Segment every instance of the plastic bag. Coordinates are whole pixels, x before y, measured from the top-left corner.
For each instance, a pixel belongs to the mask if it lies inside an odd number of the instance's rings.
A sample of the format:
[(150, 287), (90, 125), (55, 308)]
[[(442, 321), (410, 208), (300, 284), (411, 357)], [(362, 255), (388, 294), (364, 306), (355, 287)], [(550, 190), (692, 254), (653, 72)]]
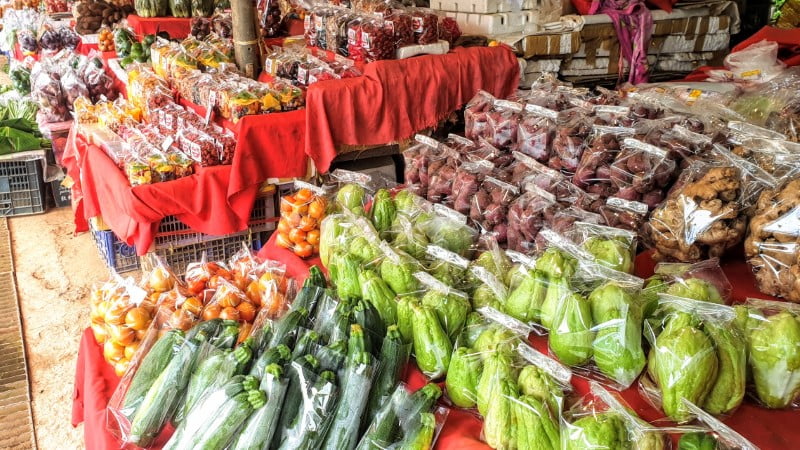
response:
[(729, 164), (736, 167), (740, 170), (742, 178), (742, 188), (739, 202), (744, 209), (748, 210), (754, 206), (762, 190), (767, 189), (775, 189), (781, 181), (754, 163), (740, 157), (736, 155), (719, 145), (715, 145), (710, 154), (711, 157), (725, 164)]
[(658, 428), (649, 424), (637, 416), (631, 407), (625, 402), (596, 383), (590, 382), (590, 394), (583, 397), (565, 414), (561, 421), (561, 446), (568, 449), (579, 448), (668, 448), (668, 432), (676, 433), (694, 430), (687, 427)]
[(778, 43), (764, 40), (750, 45), (745, 48), (730, 54), (724, 59), (724, 66), (734, 74), (734, 80), (742, 82), (754, 82), (761, 83), (766, 82), (777, 76), (784, 70), (785, 64), (777, 58), (778, 48)]
[(762, 169), (773, 176), (778, 178), (791, 177), (795, 177), (800, 170), (800, 146), (796, 143), (787, 141), (762, 138), (752, 138), (744, 140), (741, 144), (734, 146), (731, 152), (756, 164)]
[(470, 218), (478, 224), (484, 232), (495, 232), (499, 243), (504, 243), (507, 238), (508, 207), (520, 194), (519, 188), (492, 176), (487, 175), (481, 184), (480, 188), (472, 199), (470, 211)]
[(103, 348), (104, 359), (113, 366), (119, 377), (124, 373), (143, 339), (156, 311), (155, 303), (151, 302), (147, 292), (134, 284), (132, 279), (123, 279), (113, 272), (111, 279), (93, 291), (91, 295), (91, 327), (96, 340)]
[(491, 108), (487, 113), (488, 136), (486, 136), (487, 141), (496, 148), (508, 150), (516, 146), (518, 129), (520, 122), (523, 105), (505, 100), (495, 100)]
[(468, 258), (472, 255), (478, 233), (476, 229), (468, 225), (467, 217), (442, 205), (433, 204), (430, 213), (419, 216), (415, 221), (415, 227), (424, 233), (428, 242)]
[(456, 150), (450, 147), (445, 144), (441, 144), (436, 152), (429, 152), (429, 160), (427, 165), (428, 175), (427, 173), (428, 186), (426, 197), (428, 201), (436, 203), (452, 204), (452, 199), (453, 191), (452, 187), (459, 161), (460, 155)]
[(517, 141), (516, 150), (535, 159), (540, 162), (545, 164), (549, 161), (556, 131), (556, 123), (558, 112), (532, 104), (525, 105), (525, 112), (519, 124), (519, 128), (517, 134)]
[(412, 394), (404, 384), (400, 383), (383, 404), (361, 439), (356, 449), (360, 450), (377, 448), (432, 448), (447, 416), (448, 409), (444, 408), (435, 408), (435, 403), (441, 394), (441, 390), (433, 384), (427, 384)]
[(623, 139), (635, 135), (635, 130), (631, 128), (598, 126), (593, 126), (593, 134), (589, 146), (583, 154), (572, 179), (573, 183), (589, 192), (605, 198), (615, 194), (618, 188), (611, 180), (611, 166), (621, 149)]
[(393, 59), (396, 52), (395, 38), (392, 30), (386, 26), (382, 17), (373, 17), (375, 18), (365, 19), (361, 24), (361, 46), (366, 54), (366, 61), (370, 62), (380, 60)]
[(800, 200), (796, 193), (800, 188), (800, 180), (793, 180), (776, 189), (766, 190), (761, 194), (749, 223), (748, 234), (744, 242), (745, 252), (749, 264), (755, 275), (759, 290), (765, 294), (782, 297), (792, 301), (800, 301), (800, 245), (797, 241), (798, 229), (798, 220), (800, 220)]
[(366, 60), (366, 54), (362, 47), (361, 36), (361, 26), (364, 19), (360, 15), (348, 21), (347, 26), (347, 56), (351, 59), (357, 62)]
[(536, 237), (540, 229), (553, 218), (554, 214), (561, 208), (557, 202), (555, 196), (548, 192), (533, 185), (528, 187), (524, 193), (512, 202), (509, 207), (507, 240), (509, 249), (521, 252), (529, 252), (535, 248)]
[(320, 233), (320, 223), (324, 219), (327, 206), (327, 202), (324, 189), (304, 182), (295, 181), (296, 193), (281, 198), (281, 217), (279, 221), (277, 230), (278, 234), (276, 245), (291, 250), (298, 256), (302, 258), (310, 257), (319, 253)]
[(610, 173), (611, 179), (619, 191), (614, 195), (626, 200), (639, 201), (648, 205), (651, 209), (661, 202), (664, 196), (663, 191), (671, 180), (676, 166), (675, 162), (667, 157), (669, 153), (659, 148), (631, 138), (625, 138), (623, 142), (622, 149), (612, 164)]
[(332, 200), (333, 209), (336, 212), (347, 210), (355, 216), (365, 216), (367, 206), (371, 201), (374, 193), (380, 181), (376, 180), (371, 176), (365, 173), (353, 172), (336, 168), (330, 175), (330, 181), (334, 183), (338, 188), (335, 195)]
[(678, 447), (682, 449), (685, 441), (690, 441), (694, 445), (698, 440), (702, 442), (711, 442), (715, 448), (722, 450), (758, 450), (758, 447), (753, 444), (734, 430), (700, 408), (688, 401), (684, 399), (684, 403), (691, 412), (696, 415), (696, 421), (708, 428), (708, 431), (685, 432), (678, 442)]
[(599, 212), (606, 224), (612, 227), (638, 232), (646, 221), (648, 213), (648, 206), (643, 203), (626, 200), (616, 197), (609, 197), (604, 205), (600, 207)]
[(645, 322), (645, 335), (652, 347), (647, 375), (640, 380), (640, 390), (653, 405), (662, 409), (668, 418), (678, 423), (688, 422), (693, 418), (693, 414), (682, 401), (683, 398), (699, 405), (710, 414), (723, 416), (732, 413), (742, 401), (745, 394), (747, 363), (746, 339), (739, 327), (735, 325), (736, 315), (733, 307), (663, 294), (659, 294), (658, 308), (653, 319)]
[(462, 291), (470, 291), (470, 285), (467, 281), (467, 271), (470, 261), (458, 254), (438, 246), (434, 245), (428, 245), (426, 249), (425, 261), (424, 262), (428, 273), (441, 282)]
[(415, 41), (413, 17), (407, 12), (400, 9), (393, 9), (389, 14), (384, 16), (385, 26), (392, 32), (395, 47), (399, 49), (399, 48), (407, 46), (414, 45)]
[(582, 155), (586, 147), (585, 143), (591, 131), (591, 126), (586, 117), (586, 111), (579, 108), (575, 108), (562, 112), (557, 121), (558, 127), (553, 143), (553, 149), (547, 165), (552, 168), (561, 171), (566, 175), (571, 176), (576, 171)]
[(637, 233), (601, 225), (583, 222), (576, 222), (568, 234), (569, 238), (580, 247), (594, 257), (596, 262), (617, 271), (633, 274), (637, 247)]
[(735, 306), (737, 323), (747, 337), (747, 348), (752, 385), (749, 392), (763, 407), (779, 409), (800, 407), (800, 368), (787, 363), (797, 356), (800, 345), (800, 307), (791, 303), (754, 299), (747, 300), (744, 306)]
[(481, 137), (487, 137), (490, 130), (488, 123), (488, 112), (492, 106), (495, 99), (492, 95), (484, 91), (479, 91), (476, 96), (471, 99), (467, 104), (464, 111), (465, 123), (465, 136), (469, 139), (476, 140)]
[(454, 210), (462, 214), (469, 214), (470, 212), (472, 199), (478, 191), (483, 181), (484, 177), (490, 174), (494, 168), (493, 164), (488, 161), (479, 161), (475, 162), (465, 162), (457, 168), (455, 176), (452, 181), (452, 189), (453, 195), (452, 206)]
[(439, 32), (438, 27), (439, 19), (435, 12), (431, 10), (418, 8), (411, 11), (412, 23), (416, 44), (423, 45), (431, 44), (437, 42), (439, 38)]
[(736, 245), (743, 239), (746, 226), (746, 218), (739, 202), (742, 191), (742, 170), (734, 165), (709, 162), (695, 164), (685, 170), (670, 192), (665, 202), (653, 211), (647, 226), (649, 236), (656, 250), (653, 256), (655, 260), (670, 259), (685, 262), (693, 262), (708, 258), (721, 256), (727, 249)]
[(429, 174), (428, 169), (432, 156), (438, 153), (439, 142), (429, 137), (421, 135), (415, 135), (415, 141), (416, 143), (404, 151), (403, 155), (405, 162), (404, 180), (412, 192), (423, 197), (427, 196), (427, 192), (429, 183)]

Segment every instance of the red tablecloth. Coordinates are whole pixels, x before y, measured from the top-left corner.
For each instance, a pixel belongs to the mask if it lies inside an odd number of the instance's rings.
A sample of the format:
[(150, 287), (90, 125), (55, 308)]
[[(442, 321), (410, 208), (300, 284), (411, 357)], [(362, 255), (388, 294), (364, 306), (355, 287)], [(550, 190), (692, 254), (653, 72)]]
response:
[(423, 129), (434, 125), (471, 99), (481, 88), (500, 98), (509, 96), (518, 86), (519, 66), (515, 56), (506, 46), (488, 47), (457, 48), (445, 55), (426, 55), (398, 61), (380, 61), (367, 64), (362, 77), (318, 82), (308, 88), (306, 103), (306, 150), (320, 172), (327, 172), (336, 154), (336, 145), (380, 145), (404, 139)]
[(131, 187), (125, 175), (100, 147), (86, 143), (72, 128), (68, 140), (63, 161), (68, 173), (77, 182), (72, 191), (78, 195), (72, 198), (77, 231), (85, 231), (87, 227), (86, 219), (100, 215), (120, 238), (130, 245), (135, 244), (139, 253), (144, 254), (149, 248), (161, 219), (168, 215), (173, 215), (194, 230), (213, 235), (229, 234), (246, 229), (248, 220), (258, 189), (257, 183), (245, 188), (234, 196), (227, 196), (233, 165), (201, 168), (194, 175), (169, 182)]
[(163, 31), (168, 33), (171, 39), (182, 39), (187, 37), (191, 30), (191, 18), (160, 17), (150, 18), (145, 18), (132, 14), (127, 17), (127, 21), (139, 38), (147, 34), (156, 34)]
[[(757, 42), (764, 40), (777, 42), (779, 45), (779, 51), (778, 58), (788, 66), (795, 66), (800, 65), (800, 29), (796, 28), (788, 29), (782, 29), (766, 26), (747, 39), (736, 45), (731, 51), (731, 53), (739, 51)], [(686, 81), (705, 81), (708, 77), (709, 70), (722, 70), (722, 67), (701, 66), (685, 78)]]
[[(78, 357), (72, 420), (74, 426), (84, 421), (87, 449), (109, 449), (119, 447), (113, 437), (106, 432), (104, 408), (118, 381), (118, 377), (102, 357), (102, 349), (96, 342), (90, 328), (83, 335)], [(747, 401), (725, 422), (763, 450), (793, 448), (800, 439), (800, 428), (792, 425), (800, 424), (800, 411), (776, 411), (763, 409)], [(461, 410), (451, 410), (436, 447), (440, 449), (477, 450), (487, 450), (487, 446), (480, 442), (481, 422), (473, 413)], [(737, 259), (723, 262), (723, 268), (734, 287), (734, 300), (738, 302), (750, 296), (765, 297), (757, 292), (752, 274), (743, 260)], [(320, 262), (317, 258), (302, 260), (291, 253), (274, 245), (275, 234), (260, 252), (261, 256), (281, 261), (287, 266), (287, 272), (301, 281), (306, 277), (310, 266)], [(645, 401), (634, 386), (621, 394), (641, 417), (650, 421), (664, 417)], [(637, 275), (645, 277), (652, 275), (654, 265), (648, 253), (637, 257)], [(426, 383), (424, 377), (413, 365), (409, 365), (405, 378), (408, 385), (414, 390)], [(582, 395), (588, 392), (588, 382), (575, 376), (572, 382), (578, 394)], [(531, 343), (541, 351), (547, 352), (546, 339), (534, 338)]]

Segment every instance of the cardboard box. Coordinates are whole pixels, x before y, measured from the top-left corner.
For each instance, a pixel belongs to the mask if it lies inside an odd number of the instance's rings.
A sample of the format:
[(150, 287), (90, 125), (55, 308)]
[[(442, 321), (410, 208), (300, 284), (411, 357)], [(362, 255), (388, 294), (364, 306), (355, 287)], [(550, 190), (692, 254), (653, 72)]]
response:
[[(711, 33), (712, 34), (690, 35), (672, 35), (652, 36), (648, 50), (648, 54), (655, 55), (666, 53), (678, 53), (715, 51), (727, 49), (730, 41), (730, 36), (727, 32)], [(578, 51), (574, 53), (574, 57), (593, 59), (591, 58), (615, 56), (619, 54), (619, 44), (615, 35), (601, 39), (584, 41)]]
[[(698, 53), (683, 53), (665, 56), (648, 55), (648, 62), (653, 72), (690, 72), (700, 66), (708, 64), (715, 56), (715, 52), (700, 52)], [(618, 74), (619, 68), (618, 59), (601, 57), (590, 61), (588, 58), (576, 58), (563, 62), (560, 73), (563, 76), (585, 76)], [(623, 63), (623, 72), (627, 73), (627, 63)]]

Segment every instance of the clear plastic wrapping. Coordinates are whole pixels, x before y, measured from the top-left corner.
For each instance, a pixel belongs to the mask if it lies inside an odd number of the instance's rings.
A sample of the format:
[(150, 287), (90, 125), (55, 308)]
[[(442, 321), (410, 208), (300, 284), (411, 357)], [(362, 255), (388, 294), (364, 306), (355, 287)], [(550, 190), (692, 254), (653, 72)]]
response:
[(593, 134), (589, 146), (584, 152), (572, 178), (573, 183), (591, 193), (596, 194), (604, 198), (614, 195), (618, 189), (611, 179), (611, 166), (621, 149), (623, 138), (634, 136), (635, 130), (631, 128), (599, 126), (593, 126)]
[(488, 123), (488, 112), (492, 106), (495, 99), (492, 95), (484, 91), (479, 91), (477, 95), (470, 100), (465, 107), (464, 116), (465, 114), (465, 136), (469, 139), (476, 140), (481, 137), (487, 137), (490, 130)]
[(764, 300), (751, 298), (743, 305), (735, 306), (737, 323), (747, 338), (747, 349), (751, 384), (749, 392), (762, 406), (775, 409), (796, 408), (800, 407), (800, 368), (790, 363), (797, 358), (800, 347), (800, 306), (790, 303)]
[(611, 166), (610, 176), (612, 181), (618, 190), (615, 196), (628, 200), (639, 201), (646, 204), (652, 209), (661, 202), (664, 197), (664, 190), (672, 180), (676, 165), (674, 160), (668, 158), (668, 153), (659, 148), (632, 138), (624, 138), (622, 148)]
[(792, 180), (775, 189), (766, 190), (761, 193), (749, 223), (748, 234), (744, 242), (745, 255), (755, 275), (759, 290), (765, 294), (782, 297), (792, 301), (800, 301), (800, 244), (798, 244), (798, 235), (800, 216), (800, 180)]
[(683, 402), (683, 398), (696, 404), (711, 414), (721, 416), (732, 413), (741, 403), (745, 395), (747, 364), (746, 339), (741, 329), (736, 324), (736, 313), (732, 307), (659, 293), (658, 307), (653, 318), (646, 321), (645, 336), (652, 345), (647, 375), (640, 380), (640, 390), (650, 402), (663, 410), (668, 418), (678, 423), (688, 422), (695, 416)]
[(516, 150), (535, 159), (539, 162), (546, 164), (550, 158), (554, 139), (556, 131), (556, 126), (557, 112), (546, 108), (531, 104), (525, 105), (525, 112), (519, 125), (519, 129), (517, 133), (517, 143)]
[(656, 250), (653, 258), (657, 260), (668, 259), (686, 262), (694, 262), (710, 257), (719, 257), (728, 249), (738, 244), (743, 239), (746, 226), (746, 220), (740, 200), (742, 192), (742, 182), (743, 174), (740, 168), (731, 164), (707, 162), (695, 164), (685, 170), (671, 190), (665, 202), (653, 211), (648, 223), (649, 237)]
[(591, 125), (587, 117), (586, 111), (580, 108), (575, 108), (562, 112), (558, 119), (558, 128), (553, 143), (552, 155), (548, 162), (549, 167), (561, 171), (570, 176), (575, 173), (583, 153), (586, 147), (586, 142), (591, 130)]

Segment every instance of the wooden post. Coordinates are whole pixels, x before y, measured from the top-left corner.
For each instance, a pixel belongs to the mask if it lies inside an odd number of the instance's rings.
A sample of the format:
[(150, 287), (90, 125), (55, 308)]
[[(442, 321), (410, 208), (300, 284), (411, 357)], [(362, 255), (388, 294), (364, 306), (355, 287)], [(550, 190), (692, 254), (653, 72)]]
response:
[(233, 36), (235, 56), (236, 63), (240, 71), (250, 78), (256, 79), (260, 72), (260, 47), (258, 41), (258, 33), (256, 29), (256, 8), (253, 0), (231, 0), (231, 9), (233, 29)]

